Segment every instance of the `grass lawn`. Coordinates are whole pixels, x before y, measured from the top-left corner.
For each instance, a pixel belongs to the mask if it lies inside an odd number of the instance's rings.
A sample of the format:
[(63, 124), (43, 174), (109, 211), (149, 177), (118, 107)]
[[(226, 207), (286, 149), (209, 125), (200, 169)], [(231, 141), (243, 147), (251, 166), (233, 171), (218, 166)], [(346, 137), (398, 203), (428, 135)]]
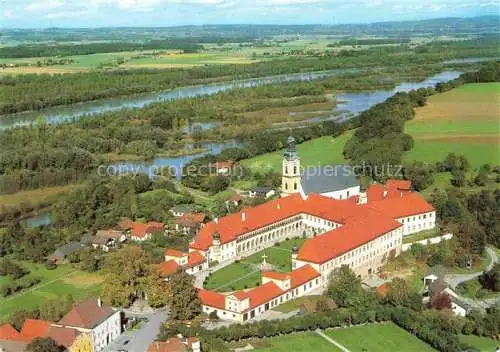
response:
[(273, 310), (278, 311), (284, 313), (286, 313), (299, 309), (304, 303), (309, 302), (316, 302), (319, 300), (324, 298), (323, 296), (319, 295), (313, 295), (311, 296), (305, 296), (290, 300), (278, 306), (273, 308)]
[(249, 344), (255, 348), (251, 351), (262, 352), (286, 352), (290, 351), (301, 352), (308, 352), (312, 351), (317, 352), (333, 352), (340, 351), (338, 348), (319, 335), (313, 332), (306, 332), (304, 333), (299, 333), (282, 336), (259, 339), (250, 339), (236, 343), (229, 344), (229, 348), (234, 348), (247, 346)]
[(327, 330), (325, 333), (330, 337), (344, 346), (352, 352), (360, 352), (364, 351), (377, 352), (396, 351), (415, 352), (436, 351), (424, 342), (413, 336), (411, 334), (395, 325), (390, 324), (378, 324), (358, 326), (336, 329)]
[(433, 229), (425, 230), (408, 236), (404, 236), (403, 239), (403, 243), (408, 243), (415, 242), (434, 237), (439, 236), (440, 236), (439, 229), (435, 228)]
[(257, 286), (261, 281), (261, 276), (260, 271), (257, 265), (262, 263), (262, 257), (264, 254), (267, 256), (266, 261), (275, 266), (275, 270), (285, 272), (291, 271), (291, 253), (294, 246), (300, 247), (305, 240), (297, 238), (281, 242), (280, 246), (267, 248), (243, 259), (239, 262), (231, 264), (217, 271), (210, 276), (205, 286), (208, 289), (222, 291), (234, 291)]
[(50, 187), (33, 190), (17, 192), (18, 193), (0, 195), (0, 204), (5, 205), (7, 208), (12, 207), (18, 207), (22, 205), (28, 205), (36, 207), (41, 204), (45, 204), (53, 202), (54, 200), (62, 194), (67, 192), (78, 186), (75, 185), (65, 185), (67, 186)]
[[(36, 307), (48, 299), (52, 299), (67, 294), (71, 294), (75, 300), (79, 300), (99, 294), (101, 285), (103, 278), (98, 274), (92, 274), (77, 270), (71, 265), (59, 265), (55, 270), (48, 270), (44, 265), (25, 262), (21, 262), (22, 266), (31, 271), (28, 276), (41, 278), (41, 282), (31, 291), (20, 292), (14, 295), (0, 299), (0, 321), (4, 320), (11, 314), (21, 308), (29, 309)], [(3, 276), (0, 280), (0, 285), (13, 280)]]
[(415, 147), (405, 154), (405, 161), (420, 160), (418, 161), (432, 162), (444, 160), (447, 154), (452, 152), (466, 156), (474, 169), (486, 163), (494, 165), (498, 164), (499, 156), (500, 137), (498, 123), (498, 105), (500, 101), (500, 83), (482, 83), (480, 84), (467, 84), (447, 92), (435, 95), (430, 97), (426, 106), (416, 110), (416, 115), (414, 119), (406, 123), (406, 132), (412, 135), (415, 141)]
[(485, 337), (481, 337), (473, 335), (460, 335), (459, 337), (460, 341), (474, 347), (482, 352), (494, 352), (499, 345), (500, 347), (500, 342), (494, 340), (490, 338)]
[[(297, 145), (297, 150), (301, 158), (301, 165), (304, 167), (319, 165), (341, 164), (346, 163), (342, 153), (345, 144), (351, 137), (354, 131), (349, 131), (336, 138), (328, 136), (313, 139)], [(265, 169), (281, 170), (283, 154), (283, 150), (265, 154), (242, 161), (241, 163), (246, 166), (255, 171), (261, 171)]]

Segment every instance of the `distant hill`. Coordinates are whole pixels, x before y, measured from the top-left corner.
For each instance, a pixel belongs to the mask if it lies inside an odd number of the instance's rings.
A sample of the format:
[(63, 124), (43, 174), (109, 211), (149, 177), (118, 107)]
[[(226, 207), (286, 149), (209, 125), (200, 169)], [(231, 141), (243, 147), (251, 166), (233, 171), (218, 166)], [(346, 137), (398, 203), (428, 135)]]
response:
[(220, 38), (223, 42), (230, 38), (236, 41), (240, 41), (280, 35), (344, 35), (348, 36), (367, 35), (381, 35), (395, 37), (419, 35), (437, 35), (496, 34), (500, 29), (500, 16), (480, 16), (468, 18), (443, 18), (411, 21), (381, 22), (366, 24), (312, 25), (213, 25), (141, 28), (128, 27), (124, 28), (89, 28), (73, 29), (58, 28), (36, 29), (0, 29), (0, 37), (4, 41), (8, 40), (21, 42), (66, 41), (79, 42), (83, 40), (90, 41), (108, 41), (112, 40), (129, 41), (139, 41), (150, 40), (153, 36), (156, 40), (174, 37), (199, 37), (203, 43), (208, 38)]

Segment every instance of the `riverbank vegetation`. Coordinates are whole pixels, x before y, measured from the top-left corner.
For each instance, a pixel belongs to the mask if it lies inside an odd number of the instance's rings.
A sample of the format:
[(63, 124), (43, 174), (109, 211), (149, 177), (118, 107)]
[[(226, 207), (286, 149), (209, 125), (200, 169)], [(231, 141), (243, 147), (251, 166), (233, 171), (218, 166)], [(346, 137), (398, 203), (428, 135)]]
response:
[(312, 57), (288, 57), (284, 60), (273, 60), (249, 64), (225, 65), (213, 65), (206, 67), (192, 67), (188, 69), (148, 70), (125, 70), (97, 71), (56, 75), (36, 75), (4, 76), (0, 78), (0, 114), (7, 114), (29, 110), (39, 110), (50, 106), (63, 105), (112, 97), (165, 90), (183, 86), (254, 77), (336, 69), (359, 69), (385, 66), (391, 61), (391, 67), (410, 66), (417, 70), (420, 65), (442, 65), (447, 58), (457, 58), (478, 55), (476, 48), (482, 48), (480, 56), (496, 56), (498, 43), (492, 38), (474, 39), (475, 44), (471, 46), (446, 41), (446, 54), (430, 50), (419, 53), (415, 49), (407, 47), (377, 47), (364, 50), (344, 50), (335, 55)]

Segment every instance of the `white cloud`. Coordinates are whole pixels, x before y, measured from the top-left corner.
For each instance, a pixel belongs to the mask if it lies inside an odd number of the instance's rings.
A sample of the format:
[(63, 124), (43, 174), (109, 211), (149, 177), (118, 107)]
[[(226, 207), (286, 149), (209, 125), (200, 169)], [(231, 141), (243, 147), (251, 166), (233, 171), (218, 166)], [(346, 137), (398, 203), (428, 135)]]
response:
[(63, 11), (51, 13), (49, 13), (45, 16), (49, 19), (57, 19), (70, 18), (74, 18), (83, 16), (88, 15), (88, 11), (83, 10), (81, 11)]
[(25, 7), (26, 12), (27, 11), (43, 11), (50, 10), (61, 7), (65, 5), (65, 1), (63, 0), (35, 0)]

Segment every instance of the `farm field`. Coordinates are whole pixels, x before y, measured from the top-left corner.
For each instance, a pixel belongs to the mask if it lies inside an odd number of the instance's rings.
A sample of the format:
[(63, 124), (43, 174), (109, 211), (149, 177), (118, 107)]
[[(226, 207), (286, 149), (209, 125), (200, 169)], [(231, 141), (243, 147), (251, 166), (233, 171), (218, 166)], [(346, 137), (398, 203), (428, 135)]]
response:
[(498, 163), (499, 157), (500, 135), (498, 124), (498, 106), (500, 102), (500, 83), (465, 84), (450, 91), (429, 97), (426, 107), (416, 109), (416, 115), (414, 119), (406, 123), (406, 132), (412, 135), (415, 141), (415, 147), (405, 154), (405, 161), (411, 161), (416, 160), (429, 162), (443, 161), (447, 154), (452, 152), (465, 155), (471, 164), (475, 168), (487, 163), (494, 165)]
[(300, 247), (305, 240), (296, 238), (281, 242), (279, 246), (270, 247), (256, 253), (239, 261), (229, 265), (213, 273), (208, 279), (205, 288), (218, 291), (231, 291), (244, 289), (257, 286), (261, 281), (261, 276), (258, 264), (262, 263), (264, 253), (267, 256), (266, 261), (274, 266), (274, 270), (284, 272), (291, 271), (291, 258), (292, 248), (296, 246)]
[(260, 352), (286, 352), (290, 351), (301, 352), (308, 352), (312, 351), (317, 352), (336, 352), (341, 350), (314, 332), (306, 332), (304, 333), (299, 333), (283, 336), (259, 339), (251, 339), (229, 345), (230, 348), (243, 347), (247, 346), (249, 344), (255, 348), (251, 351)]
[(347, 328), (333, 329), (325, 331), (327, 335), (345, 347), (352, 352), (360, 352), (364, 351), (377, 352), (396, 351), (415, 352), (436, 351), (433, 348), (396, 325), (390, 323), (388, 324), (377, 324), (351, 327)]
[[(59, 265), (55, 270), (49, 270), (43, 265), (26, 262), (22, 262), (23, 267), (31, 271), (26, 277), (37, 277), (41, 279), (41, 283), (26, 291), (22, 291), (6, 298), (0, 298), (0, 321), (4, 320), (11, 314), (21, 307), (25, 309), (34, 308), (49, 299), (52, 299), (69, 294), (76, 300), (81, 300), (91, 296), (98, 295), (100, 291), (100, 286), (104, 279), (100, 275), (88, 273), (76, 269), (70, 265)], [(12, 280), (6, 277), (0, 277), (0, 284), (6, 284)]]
[(481, 337), (473, 335), (460, 335), (459, 338), (462, 343), (466, 343), (477, 349), (482, 352), (494, 352), (498, 346), (499, 345), (498, 341), (496, 341), (490, 338), (485, 337)]
[[(302, 167), (318, 165), (343, 164), (345, 160), (342, 153), (345, 144), (351, 137), (354, 131), (349, 131), (335, 138), (327, 136), (314, 139), (297, 145), (297, 151), (301, 158), (301, 163)], [(265, 154), (242, 161), (243, 165), (248, 167), (253, 170), (259, 170), (259, 171), (272, 169), (275, 170), (281, 170), (283, 150)]]

